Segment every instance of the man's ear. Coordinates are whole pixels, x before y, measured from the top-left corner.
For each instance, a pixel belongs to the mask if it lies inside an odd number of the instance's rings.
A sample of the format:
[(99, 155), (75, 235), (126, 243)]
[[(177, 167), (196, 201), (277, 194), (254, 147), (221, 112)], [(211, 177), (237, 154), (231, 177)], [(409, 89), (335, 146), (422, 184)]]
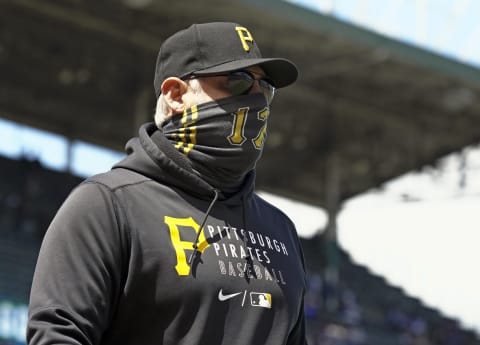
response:
[(186, 93), (187, 89), (187, 84), (182, 80), (178, 78), (174, 77), (169, 77), (162, 82), (161, 89), (162, 93), (171, 113), (170, 115), (174, 115), (184, 113), (185, 107), (182, 96)]

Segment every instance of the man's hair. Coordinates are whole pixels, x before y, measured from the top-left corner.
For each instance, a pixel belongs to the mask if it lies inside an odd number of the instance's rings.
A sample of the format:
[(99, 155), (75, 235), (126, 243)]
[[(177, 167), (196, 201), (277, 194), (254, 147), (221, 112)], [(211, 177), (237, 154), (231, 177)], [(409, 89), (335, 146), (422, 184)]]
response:
[[(155, 113), (154, 117), (154, 121), (157, 127), (161, 127), (164, 121), (166, 121), (170, 116), (168, 115), (169, 111), (169, 107), (162, 92), (157, 101)], [(194, 93), (198, 93), (202, 91), (201, 83), (197, 79), (191, 79), (186, 81), (187, 85), (191, 88)]]
[(168, 106), (164, 98), (163, 92), (159, 97), (157, 101), (154, 119), (156, 126), (160, 128), (163, 122), (166, 120), (168, 111)]

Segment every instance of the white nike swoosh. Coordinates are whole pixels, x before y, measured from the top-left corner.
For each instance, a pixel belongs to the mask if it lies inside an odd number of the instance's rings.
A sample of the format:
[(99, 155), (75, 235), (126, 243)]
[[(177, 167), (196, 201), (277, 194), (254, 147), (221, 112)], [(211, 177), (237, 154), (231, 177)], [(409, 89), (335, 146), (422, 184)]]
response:
[(218, 294), (218, 298), (220, 301), (224, 301), (232, 298), (236, 296), (241, 294), (242, 292), (235, 293), (231, 294), (224, 295), (222, 289), (221, 289)]

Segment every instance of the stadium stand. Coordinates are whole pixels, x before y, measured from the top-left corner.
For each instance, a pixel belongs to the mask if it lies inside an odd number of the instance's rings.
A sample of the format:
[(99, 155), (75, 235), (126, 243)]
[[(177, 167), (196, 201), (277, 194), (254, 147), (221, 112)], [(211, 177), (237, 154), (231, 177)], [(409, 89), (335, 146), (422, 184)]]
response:
[(32, 276), (41, 241), (50, 221), (68, 193), (81, 179), (68, 174), (42, 168), (38, 162), (25, 160), (12, 160), (5, 158), (0, 158), (0, 177), (2, 181), (9, 181), (0, 184), (0, 298), (17, 303), (27, 303)]
[[(319, 261), (319, 248), (325, 245), (322, 235), (319, 239), (302, 241), (309, 270), (309, 287), (305, 303), (305, 311), (307, 316), (310, 345), (358, 345), (362, 344), (377, 345), (475, 345), (480, 344), (480, 340), (475, 332), (465, 329), (455, 320), (442, 315), (439, 311), (426, 306), (418, 299), (408, 295), (401, 288), (390, 285), (384, 278), (371, 272), (368, 268), (354, 262), (348, 253), (337, 246), (339, 257), (337, 288), (328, 285), (323, 273), (325, 269)], [(336, 300), (334, 309), (328, 306), (331, 300)]]

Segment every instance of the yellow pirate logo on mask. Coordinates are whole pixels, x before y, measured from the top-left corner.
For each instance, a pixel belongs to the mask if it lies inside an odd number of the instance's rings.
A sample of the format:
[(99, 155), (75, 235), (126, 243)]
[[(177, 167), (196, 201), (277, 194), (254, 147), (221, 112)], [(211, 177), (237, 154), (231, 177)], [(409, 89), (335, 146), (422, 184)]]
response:
[(249, 42), (253, 44), (253, 38), (250, 32), (244, 27), (237, 26), (236, 28), (235, 28), (238, 34), (243, 46), (244, 50), (248, 52), (250, 49), (250, 47), (247, 42)]

